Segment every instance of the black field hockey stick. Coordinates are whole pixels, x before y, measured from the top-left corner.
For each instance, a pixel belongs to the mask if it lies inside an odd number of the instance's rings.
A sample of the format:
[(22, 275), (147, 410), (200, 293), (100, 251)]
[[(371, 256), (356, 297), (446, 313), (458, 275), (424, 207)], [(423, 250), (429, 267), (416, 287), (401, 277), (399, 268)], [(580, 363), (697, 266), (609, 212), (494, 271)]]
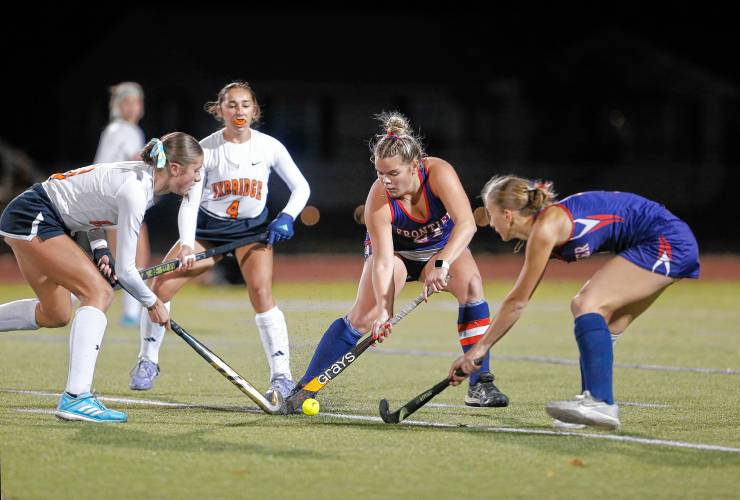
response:
[[(298, 386), (293, 392), (285, 401), (285, 409), (286, 413), (292, 413), (302, 404), (305, 399), (312, 397), (347, 368), (364, 352), (372, 345), (376, 342), (371, 333), (352, 349), (331, 365), (321, 373), (302, 386)], [(423, 292), (411, 302), (405, 306), (395, 315), (390, 319), (389, 323), (393, 326), (410, 313), (425, 300)], [(428, 294), (429, 297), (434, 292)]]
[[(213, 257), (223, 255), (248, 244), (261, 241), (267, 241), (268, 235), (267, 231), (259, 234), (249, 236), (233, 242), (219, 246), (194, 254), (195, 262)], [(176, 270), (180, 265), (180, 260), (176, 258), (140, 270), (139, 273), (142, 279), (147, 280)], [(117, 283), (116, 288), (119, 287)]]
[[(394, 412), (389, 412), (389, 405), (387, 399), (382, 399), (379, 404), (379, 413), (383, 421), (390, 424), (397, 424), (415, 412), (436, 396), (447, 388), (452, 380), (448, 377), (433, 386), (433, 387), (425, 391), (413, 398)], [(465, 376), (464, 372), (458, 368), (455, 372), (457, 376)], [(482, 364), (482, 359), (477, 359), (474, 363), (478, 366)]]
[[(222, 359), (201, 342), (187, 332), (170, 317), (170, 326), (173, 332), (181, 338), (214, 368), (246, 395), (264, 411), (269, 414), (282, 414), (284, 405), (283, 396), (277, 391), (272, 391), (273, 396), (271, 401), (267, 400), (257, 389), (242, 377)], [(134, 296), (126, 287), (121, 284), (121, 288), (130, 295)]]

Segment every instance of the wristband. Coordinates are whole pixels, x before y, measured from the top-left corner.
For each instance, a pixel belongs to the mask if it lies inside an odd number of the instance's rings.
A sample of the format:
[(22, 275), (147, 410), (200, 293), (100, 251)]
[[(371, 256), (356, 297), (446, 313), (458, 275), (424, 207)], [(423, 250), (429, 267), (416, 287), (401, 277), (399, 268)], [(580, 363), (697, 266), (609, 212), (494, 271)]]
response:
[(438, 269), (440, 268), (442, 269), (449, 270), (450, 266), (450, 264), (446, 261), (441, 259), (437, 259), (434, 263), (434, 267)]

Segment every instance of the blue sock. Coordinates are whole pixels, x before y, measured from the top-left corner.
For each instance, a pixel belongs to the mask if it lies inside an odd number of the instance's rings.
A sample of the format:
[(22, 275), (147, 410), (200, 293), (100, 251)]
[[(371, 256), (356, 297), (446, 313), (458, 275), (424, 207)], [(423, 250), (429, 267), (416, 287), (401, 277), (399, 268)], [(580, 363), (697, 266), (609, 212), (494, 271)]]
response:
[(584, 369), (583, 358), (579, 356), (579, 364), (581, 379), (581, 393), (582, 393), (586, 390), (587, 386)]
[(595, 399), (602, 401), (608, 404), (614, 404), (612, 382), (613, 354), (611, 336), (606, 323), (604, 317), (596, 313), (588, 313), (575, 318), (575, 334), (579, 349), (583, 374), (583, 383)]
[[(459, 305), (458, 324), (458, 330), (459, 338), (463, 352), (468, 352), (484, 334), (490, 324), (490, 315), (488, 303), (485, 300), (477, 302)], [(470, 376), (469, 383), (471, 385), (475, 384), (479, 379), (481, 372), (490, 372), (490, 354), (486, 353), (482, 363), (480, 371), (474, 373)]]
[(316, 349), (306, 372), (301, 379), (301, 384), (305, 384), (314, 378), (349, 351), (356, 345), (362, 334), (353, 328), (347, 317), (343, 317), (336, 320), (331, 324), (322, 337)]

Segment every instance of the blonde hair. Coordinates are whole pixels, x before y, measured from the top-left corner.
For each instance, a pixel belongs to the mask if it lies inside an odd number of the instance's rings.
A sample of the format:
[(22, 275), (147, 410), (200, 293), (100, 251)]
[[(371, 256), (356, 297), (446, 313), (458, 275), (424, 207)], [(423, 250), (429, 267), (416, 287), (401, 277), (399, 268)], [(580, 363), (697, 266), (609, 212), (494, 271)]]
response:
[(225, 85), (219, 92), (216, 100), (207, 102), (204, 106), (205, 111), (212, 115), (216, 120), (222, 122), (222, 118), (218, 114), (218, 109), (225, 99), (228, 92), (236, 87), (247, 91), (250, 93), (255, 111), (250, 126), (257, 126), (261, 118), (261, 108), (258, 102), (256, 94), (248, 82), (237, 80)]
[(485, 203), (492, 203), (503, 209), (516, 210), (525, 215), (533, 215), (546, 206), (553, 203), (557, 197), (552, 181), (530, 180), (513, 175), (493, 176), (485, 185), (481, 193), (481, 197)]
[[(181, 132), (173, 132), (163, 136), (160, 140), (164, 149), (167, 164), (174, 162), (178, 163), (184, 166), (189, 165), (194, 163), (203, 157), (203, 151), (201, 146), (196, 139), (188, 134)], [(151, 151), (155, 145), (154, 141), (150, 141), (142, 150), (140, 154), (143, 161), (152, 166), (156, 166), (157, 162), (156, 158), (151, 158)]]
[(420, 160), (426, 156), (420, 136), (414, 133), (407, 118), (398, 111), (392, 112), (382, 112), (374, 117), (381, 122), (381, 133), (375, 135), (370, 142), (370, 150), (372, 151), (371, 162), (398, 155), (404, 164), (408, 164), (415, 160)]
[(110, 87), (109, 114), (111, 121), (120, 117), (120, 104), (126, 97), (131, 96), (137, 97), (143, 101), (144, 97), (142, 86), (135, 82), (123, 82)]

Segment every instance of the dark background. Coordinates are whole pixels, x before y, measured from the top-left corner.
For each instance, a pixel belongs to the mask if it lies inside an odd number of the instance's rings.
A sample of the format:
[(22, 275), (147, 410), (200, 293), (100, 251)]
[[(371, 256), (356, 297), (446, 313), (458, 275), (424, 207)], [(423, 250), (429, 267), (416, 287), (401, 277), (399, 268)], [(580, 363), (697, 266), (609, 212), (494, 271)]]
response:
[[(99, 136), (108, 119), (108, 86), (125, 80), (141, 82), (146, 94), (146, 114), (141, 124), (149, 138), (180, 129), (200, 139), (219, 128), (202, 106), (233, 78), (250, 81), (265, 112), (261, 129), (284, 143), (313, 187), (309, 203), (321, 209), (321, 222), (311, 227), (297, 226), (297, 237), (282, 246), (285, 252), (359, 250), (364, 228), (353, 221), (352, 212), (364, 199), (374, 176), (366, 142), (377, 129), (373, 114), (394, 108), (406, 113), (425, 138), (428, 154), (444, 158), (455, 166), (475, 208), (480, 187), (494, 174), (510, 173), (553, 180), (561, 194), (596, 189), (632, 191), (662, 202), (694, 228), (703, 251), (734, 252), (740, 240), (734, 215), (738, 190), (740, 65), (737, 58), (738, 37), (734, 17), (722, 9), (697, 4), (659, 7), (597, 6), (492, 6), (491, 12), (464, 4), (407, 6), (387, 3), (361, 10), (314, 8), (260, 9), (211, 3), (198, 9), (175, 5), (141, 8), (120, 4), (65, 4), (64, 8), (27, 7), (19, 15), (3, 16), (3, 105), (0, 140), (9, 149), (25, 154), (40, 172), (62, 171), (92, 163)], [(164, 250), (176, 237), (176, 199), (166, 199), (155, 210), (152, 235), (154, 252)], [(270, 210), (278, 212), (289, 195), (279, 177), (272, 176)], [(478, 250), (511, 251), (483, 229), (473, 243)], [(14, 178), (21, 190), (25, 182), (20, 172)]]

